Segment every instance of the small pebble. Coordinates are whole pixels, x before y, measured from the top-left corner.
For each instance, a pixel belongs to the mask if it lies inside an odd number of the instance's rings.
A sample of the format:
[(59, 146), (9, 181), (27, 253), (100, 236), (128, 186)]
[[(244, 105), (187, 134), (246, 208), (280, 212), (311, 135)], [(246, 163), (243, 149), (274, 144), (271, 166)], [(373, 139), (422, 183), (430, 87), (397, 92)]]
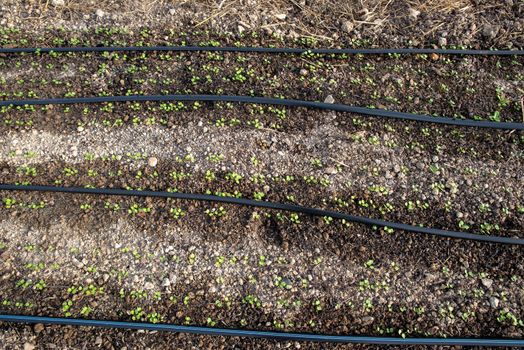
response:
[(489, 300), (490, 306), (493, 308), (497, 308), (499, 306), (500, 300), (498, 298), (494, 297), (490, 297)]
[(409, 10), (409, 16), (413, 19), (417, 19), (421, 12), (418, 10), (411, 8)]
[(500, 26), (496, 25), (492, 25), (492, 24), (487, 23), (483, 26), (482, 30), (482, 34), (485, 38), (490, 39), (494, 39), (497, 35), (500, 29)]
[(335, 100), (332, 95), (329, 95), (325, 98), (324, 103), (327, 103), (332, 104), (336, 101)]
[(352, 21), (348, 20), (343, 23), (341, 28), (343, 32), (349, 33), (354, 29), (354, 25)]
[(158, 159), (155, 157), (150, 157), (148, 160), (148, 165), (151, 167), (155, 167), (158, 163)]
[(374, 318), (370, 316), (366, 316), (362, 318), (362, 325), (365, 326), (370, 325), (374, 322)]
[(97, 9), (95, 13), (97, 17), (101, 18), (105, 16), (105, 12), (103, 10), (99, 9)]
[(45, 328), (45, 326), (43, 324), (39, 323), (34, 326), (34, 331), (37, 333), (41, 333)]
[(493, 283), (493, 280), (491, 279), (489, 279), (485, 278), (487, 279), (482, 279), (481, 281), (482, 285), (489, 289), (489, 287), (490, 289)]

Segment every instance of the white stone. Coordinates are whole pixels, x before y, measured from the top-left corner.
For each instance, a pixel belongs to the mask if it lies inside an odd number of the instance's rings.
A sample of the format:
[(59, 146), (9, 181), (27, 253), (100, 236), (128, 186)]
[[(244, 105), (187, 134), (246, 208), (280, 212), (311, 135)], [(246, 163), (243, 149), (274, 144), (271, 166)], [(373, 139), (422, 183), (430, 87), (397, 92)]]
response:
[(349, 33), (354, 29), (354, 25), (353, 22), (348, 20), (343, 23), (341, 28), (344, 32)]
[(493, 308), (497, 308), (499, 306), (500, 300), (498, 298), (494, 297), (490, 297), (489, 300), (490, 306)]
[(35, 345), (31, 343), (26, 342), (24, 345), (24, 350), (33, 350), (35, 349)]
[(409, 14), (413, 19), (417, 19), (420, 14), (420, 11), (416, 10), (417, 9), (410, 8), (409, 10)]
[(332, 104), (336, 101), (335, 100), (332, 95), (329, 95), (325, 98), (324, 103), (327, 103)]
[(490, 279), (485, 278), (487, 279), (483, 279), (481, 280), (482, 286), (483, 284), (486, 288), (490, 289), (493, 283), (493, 281), (494, 280)]
[(150, 157), (148, 160), (148, 165), (151, 167), (155, 167), (158, 163), (158, 159), (155, 157)]

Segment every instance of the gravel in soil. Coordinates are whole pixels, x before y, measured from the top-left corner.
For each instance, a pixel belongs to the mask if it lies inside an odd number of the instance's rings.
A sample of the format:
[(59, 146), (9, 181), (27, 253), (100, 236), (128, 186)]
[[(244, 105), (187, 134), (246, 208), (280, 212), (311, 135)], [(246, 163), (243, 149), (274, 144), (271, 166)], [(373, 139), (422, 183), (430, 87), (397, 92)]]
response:
[[(515, 247), (450, 240), (283, 212), (170, 200), (11, 192), (2, 194), (0, 237), (0, 310), (11, 313), (71, 316), (230, 327), (351, 334), (423, 336), (523, 336), (523, 285), (522, 249)], [(143, 103), (2, 110), (0, 149), (0, 182), (159, 189), (217, 193), (298, 203), (431, 226), (519, 237), (524, 225), (522, 177), (523, 133), (446, 127), (307, 110), (232, 104), (170, 104)], [(419, 57), (329, 58), (252, 55), (130, 55), (126, 58), (97, 55), (2, 56), (3, 99), (74, 95), (122, 94), (130, 90), (147, 93), (236, 93), (323, 100), (330, 94), (336, 102), (451, 115), (520, 120), (519, 99), (522, 94), (521, 59)], [(2, 325), (0, 343), (33, 345), (47, 343), (73, 347), (159, 347), (164, 340), (186, 348), (282, 347), (331, 348), (327, 345), (287, 343), (100, 330)], [(92, 40), (149, 43), (173, 40), (146, 29), (141, 38), (103, 29)], [(16, 32), (1, 32), (5, 45), (72, 44), (70, 33), (61, 35), (64, 41), (54, 43), (50, 31), (24, 42)], [(190, 44), (216, 39), (231, 44), (234, 36), (212, 37), (201, 33), (187, 39)], [(273, 41), (251, 37), (246, 43), (266, 46)], [(79, 43), (84, 44), (87, 34), (78, 33)], [(292, 43), (299, 46), (315, 44), (301, 40)], [(52, 82), (42, 89), (41, 78)]]
[[(365, 227), (335, 222), (328, 225), (319, 220), (305, 217), (295, 220), (285, 214), (241, 208), (226, 205), (221, 208), (197, 203), (184, 208), (184, 214), (176, 220), (157, 209), (151, 211), (123, 212), (94, 207), (86, 215), (80, 207), (82, 196), (55, 195), (52, 200), (54, 205), (39, 209), (17, 210), (2, 222), (4, 272), (1, 290), (4, 309), (11, 313), (35, 312), (59, 316), (77, 315), (87, 317), (233, 326), (261, 329), (279, 329), (346, 334), (381, 334), (393, 331), (412, 335), (459, 335), (522, 336), (520, 328), (511, 324), (511, 316), (521, 308), (522, 267), (519, 263), (520, 248), (441, 239), (402, 233), (390, 234), (375, 232)], [(148, 200), (150, 207), (180, 207), (182, 203)]]
[[(9, 132), (10, 136), (0, 143), (0, 169), (5, 182), (55, 185), (136, 188), (159, 190), (174, 189), (185, 192), (239, 195), (275, 201), (293, 202), (303, 205), (332, 208), (341, 211), (398, 221), (459, 230), (469, 230), (485, 234), (518, 235), (522, 228), (523, 195), (519, 171), (522, 167), (522, 147), (516, 133), (482, 131), (473, 129), (461, 134), (445, 133), (446, 128), (430, 127), (419, 136), (413, 135), (418, 126), (399, 128), (397, 121), (377, 127), (378, 123), (354, 123), (355, 119), (340, 114), (299, 111), (288, 112), (282, 132), (243, 124), (231, 127), (204, 119), (209, 112), (204, 110), (200, 112), (187, 112), (172, 118), (178, 125), (126, 125), (119, 127), (96, 126), (97, 118), (82, 130), (62, 135), (47, 131)], [(241, 120), (244, 116), (233, 117), (235, 110), (230, 110), (231, 118)], [(157, 162), (153, 168), (148, 164), (151, 157)], [(61, 117), (51, 119), (58, 125)], [(470, 143), (475, 136), (477, 143)]]
[[(440, 239), (397, 232), (390, 234), (361, 226), (244, 208), (148, 199), (141, 200), (40, 194), (12, 193), (4, 201), (3, 243), (4, 277), (1, 289), (5, 309), (12, 313), (36, 312), (55, 316), (75, 316), (307, 331), (347, 334), (466, 335), (521, 336), (518, 324), (522, 287), (518, 248)], [(328, 127), (334, 114), (317, 113), (325, 117), (304, 134), (297, 125), (279, 133), (245, 126), (227, 127), (206, 124), (212, 140), (190, 139), (187, 135), (206, 135), (196, 120), (182, 128), (137, 124), (114, 129), (93, 124), (63, 137), (51, 132), (9, 132), (3, 147), (2, 179), (6, 182), (164, 189), (175, 187), (183, 191), (254, 194), (261, 190), (267, 199), (325, 206), (327, 198), (352, 198), (340, 209), (376, 215), (387, 208), (385, 201), (399, 210), (384, 211), (381, 215), (456, 228), (458, 219), (444, 213), (439, 193), (434, 194), (431, 184), (456, 162), (464, 162), (464, 156), (426, 151), (424, 146), (413, 151), (421, 158), (442, 164), (428, 173), (413, 156), (414, 164), (408, 163), (410, 148), (386, 147), (374, 141), (359, 142), (343, 136), (352, 126)], [(496, 183), (475, 172), (467, 175), (478, 184), (459, 196), (451, 184), (446, 194), (473, 199), (487, 187), (502, 196), (510, 194), (522, 198), (521, 189), (513, 174), (520, 166), (517, 160), (521, 147), (506, 132), (492, 138), (502, 145), (501, 156), (487, 163), (470, 152), (471, 159), (487, 173), (504, 171), (509, 177), (498, 193)], [(509, 231), (522, 226), (522, 217), (515, 207), (501, 228)], [(479, 209), (469, 201), (455, 201), (465, 220), (479, 213)], [(392, 175), (351, 169), (370, 169), (380, 157), (386, 159)], [(399, 185), (397, 192), (371, 185), (370, 176)], [(503, 209), (486, 211), (484, 219), (498, 223)], [(419, 185), (425, 201), (412, 198), (407, 189)], [(400, 175), (413, 166), (413, 177)], [(517, 203), (513, 197), (499, 203)], [(157, 158), (154, 167), (149, 164), (151, 157)], [(144, 141), (138, 136), (147, 134), (151, 138)], [(414, 203), (414, 214), (406, 203)], [(281, 181), (290, 175), (294, 181)]]

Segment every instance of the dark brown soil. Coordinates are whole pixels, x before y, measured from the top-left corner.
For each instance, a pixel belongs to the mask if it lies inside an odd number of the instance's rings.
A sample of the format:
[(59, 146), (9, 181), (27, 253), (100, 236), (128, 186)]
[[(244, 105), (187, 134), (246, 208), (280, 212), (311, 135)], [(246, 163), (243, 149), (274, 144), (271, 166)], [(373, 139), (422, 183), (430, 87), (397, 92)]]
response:
[[(369, 106), (416, 113), (455, 117), (522, 122), (522, 107), (520, 99), (524, 93), (524, 76), (521, 72), (524, 61), (520, 57), (506, 58), (465, 58), (449, 56), (385, 57), (375, 56), (338, 59), (278, 55), (214, 53), (146, 54), (129, 53), (104, 57), (100, 54), (63, 54), (56, 58), (45, 55), (41, 57), (10, 55), (3, 59), (4, 72), (3, 99), (10, 99), (139, 94), (223, 94), (227, 95), (280, 96), (292, 99), (315, 100), (323, 101), (330, 93), (337, 103), (362, 106)], [(9, 119), (13, 125), (16, 120), (9, 113), (4, 118), (4, 124)], [(88, 107), (89, 113), (96, 108)]]
[[(382, 197), (369, 190), (359, 193), (349, 188), (342, 191), (334, 191), (328, 188), (328, 184), (322, 185), (322, 178), (312, 181), (297, 174), (291, 173), (272, 178), (270, 174), (264, 175), (265, 180), (261, 183), (253, 179), (235, 181), (231, 179), (231, 172), (206, 169), (194, 172), (187, 168), (187, 164), (180, 161), (163, 161), (159, 167), (139, 166), (113, 161), (93, 160), (68, 168), (68, 164), (64, 162), (41, 164), (29, 167), (39, 176), (28, 174), (24, 167), (11, 167), (7, 164), (0, 164), (3, 182), (52, 186), (56, 185), (77, 187), (92, 186), (99, 188), (117, 188), (140, 189), (163, 191), (174, 189), (179, 192), (194, 193), (205, 193), (232, 196), (254, 197), (258, 193), (264, 193), (263, 199), (269, 201), (295, 203), (306, 206), (345, 212), (361, 216), (376, 217), (389, 221), (419, 224), (426, 226), (460, 231), (454, 213), (444, 210), (438, 198), (427, 201), (428, 210), (411, 210), (403, 204), (407, 201), (416, 202), (420, 197), (397, 192)], [(502, 212), (503, 211), (479, 213), (476, 202), (466, 202), (461, 206), (460, 211), (477, 215), (476, 219), (478, 223), (469, 229), (473, 232), (482, 232), (480, 225), (484, 220), (499, 223), (500, 229), (495, 234), (505, 236), (515, 236), (521, 233), (520, 229), (524, 224), (524, 214), (518, 211)], [(94, 207), (103, 207), (104, 200), (91, 200), (84, 203), (90, 203)], [(392, 205), (397, 209), (393, 211), (384, 211), (385, 205)], [(169, 213), (167, 208), (153, 208), (154, 211)], [(371, 206), (362, 206), (360, 201), (371, 201)], [(341, 205), (337, 198), (347, 201), (346, 205)], [(74, 176), (67, 169), (74, 169)], [(131, 202), (143, 202), (143, 200), (132, 200)], [(285, 181), (286, 176), (294, 180)]]

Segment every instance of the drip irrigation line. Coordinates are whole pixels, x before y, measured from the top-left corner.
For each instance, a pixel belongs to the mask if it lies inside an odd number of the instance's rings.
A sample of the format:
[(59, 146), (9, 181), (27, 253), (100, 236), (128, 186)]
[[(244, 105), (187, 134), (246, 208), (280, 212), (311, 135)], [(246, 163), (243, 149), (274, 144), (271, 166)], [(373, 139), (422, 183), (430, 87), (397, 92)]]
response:
[(301, 54), (307, 53), (320, 54), (348, 54), (352, 55), (359, 54), (379, 55), (392, 54), (429, 54), (452, 55), (478, 55), (503, 56), (524, 55), (524, 50), (485, 50), (463, 49), (440, 49), (418, 48), (378, 48), (356, 49), (347, 48), (339, 49), (333, 48), (329, 49), (288, 48), (254, 47), (226, 47), (204, 46), (132, 46), (124, 47), (102, 46), (96, 46), (94, 47), (58, 47), (26, 48), (0, 48), (0, 53), (40, 53), (63, 52), (137, 52), (163, 51), (184, 52), (225, 52), (250, 53)]
[(505, 122), (480, 121), (468, 119), (458, 119), (446, 117), (439, 117), (371, 108), (360, 107), (341, 104), (334, 104), (321, 102), (275, 98), (243, 96), (229, 95), (130, 95), (128, 96), (106, 96), (71, 98), (35, 99), (19, 100), (8, 100), (0, 101), (0, 106), (16, 106), (39, 105), (97, 103), (118, 102), (157, 101), (155, 102), (181, 101), (234, 102), (273, 105), (281, 105), (291, 107), (301, 107), (352, 113), (378, 117), (383, 117), (407, 120), (451, 125), (458, 126), (513, 130), (524, 130), (524, 123)]
[(498, 236), (485, 235), (463, 232), (451, 231), (434, 228), (423, 227), (353, 215), (339, 212), (289, 204), (255, 200), (240, 198), (202, 194), (159, 191), (141, 190), (131, 190), (108, 188), (57, 187), (53, 186), (29, 185), (20, 185), (0, 184), (0, 190), (19, 191), (53, 192), (120, 196), (143, 197), (155, 197), (202, 201), (214, 202), (287, 211), (301, 213), (313, 216), (325, 217), (331, 217), (337, 219), (343, 219), (348, 221), (372, 226), (387, 227), (393, 229), (416, 233), (428, 234), (432, 235), (476, 241), (517, 245), (524, 245), (524, 239)]
[(348, 336), (302, 333), (266, 331), (190, 326), (185, 326), (170, 324), (115, 321), (71, 318), (62, 318), (35, 316), (10, 315), (0, 314), (0, 321), (13, 323), (48, 324), (72, 326), (99, 327), (117, 329), (127, 329), (184, 333), (215, 336), (262, 338), (280, 341), (304, 341), (338, 343), (371, 344), (398, 345), (468, 346), (511, 347), (524, 347), (524, 339), (515, 339), (501, 338), (497, 339), (481, 338), (405, 338), (362, 336)]

